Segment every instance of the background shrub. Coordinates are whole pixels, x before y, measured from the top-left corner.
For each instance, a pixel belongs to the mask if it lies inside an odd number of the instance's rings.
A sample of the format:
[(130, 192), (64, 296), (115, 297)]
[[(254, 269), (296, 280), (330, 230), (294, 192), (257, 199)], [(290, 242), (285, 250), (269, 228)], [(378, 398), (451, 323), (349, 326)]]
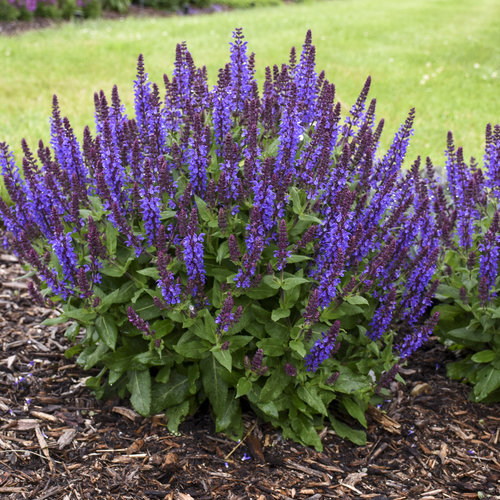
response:
[(65, 334), (74, 344), (67, 353), (88, 369), (99, 365), (101, 372), (86, 382), (100, 396), (129, 396), (134, 408), (143, 415), (165, 411), (171, 432), (204, 401), (210, 402), (217, 430), (242, 436), (241, 403), (244, 399), (259, 416), (283, 430), (284, 436), (322, 449), (317, 431), (328, 421), (339, 435), (363, 444), (366, 408), (387, 395), (386, 387), (397, 374), (399, 364), (427, 339), (438, 318), (426, 314), (438, 282), (432, 282), (439, 254), (439, 242), (447, 233), (431, 211), (432, 182), (421, 176), (419, 158), (408, 172), (401, 169), (412, 132), (413, 109), (381, 159), (375, 156), (384, 122), (375, 120), (375, 100), (367, 103), (370, 78), (344, 121), (333, 85), (315, 67), (315, 50), (308, 32), (300, 57), (292, 47), (288, 64), (268, 69), (261, 94), (254, 76), (254, 54), (248, 54), (241, 30), (235, 30), (228, 63), (219, 73), (217, 85), (209, 91), (205, 68), (197, 68), (185, 44), (177, 46), (174, 75), (164, 77), (165, 95), (162, 103), (159, 87), (148, 80), (141, 55), (134, 84), (135, 118), (128, 118), (115, 86), (109, 102), (103, 92), (95, 95), (96, 137), (86, 127), (81, 148), (68, 120), (61, 117), (57, 97), (53, 103), (50, 149), (41, 142), (35, 155), (24, 141), (24, 181), (6, 143), (0, 144), (0, 166), (13, 205), (0, 204), (6, 231), (4, 241), (31, 269), (30, 293), (38, 303), (62, 303), (63, 314), (48, 323), (72, 321)]
[(500, 126), (488, 126), (486, 132), (486, 145), (482, 170), (473, 158), (468, 165), (465, 161), (462, 148), (455, 148), (451, 132), (448, 139), (446, 170), (448, 183), (436, 191), (436, 210), (456, 226), (453, 236), (442, 242), (446, 251), (441, 271), (442, 278), (437, 297), (443, 302), (436, 307), (441, 315), (438, 331), (441, 340), (453, 350), (458, 350), (461, 359), (448, 365), (448, 374), (453, 378), (466, 381), (474, 385), (471, 396), (474, 401), (500, 401), (500, 299), (498, 295), (500, 288), (499, 266), (500, 248), (499, 211), (500, 187)]
[(54, 19), (62, 19), (62, 11), (59, 5), (57, 0), (40, 0), (42, 1), (37, 1), (37, 5), (34, 14), (37, 17), (42, 17)]
[(131, 2), (131, 0), (102, 0), (102, 5), (104, 9), (109, 10), (116, 11), (120, 13), (126, 13), (128, 10), (130, 6)]
[(19, 16), (19, 10), (8, 0), (0, 0), (0, 21), (12, 21), (16, 20)]
[(101, 0), (78, 0), (78, 5), (82, 10), (83, 14), (85, 18), (99, 18), (102, 13), (102, 4)]

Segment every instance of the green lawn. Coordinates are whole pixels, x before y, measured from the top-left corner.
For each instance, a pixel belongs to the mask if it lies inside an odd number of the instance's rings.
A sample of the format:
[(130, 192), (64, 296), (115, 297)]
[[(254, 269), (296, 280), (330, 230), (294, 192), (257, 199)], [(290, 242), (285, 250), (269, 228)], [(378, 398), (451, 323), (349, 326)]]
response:
[(318, 57), (318, 66), (337, 87), (337, 94), (343, 104), (350, 108), (368, 75), (372, 76), (373, 85), (370, 95), (378, 100), (378, 117), (386, 118), (385, 141), (386, 146), (412, 106), (417, 110), (416, 128), (411, 155), (430, 155), (438, 165), (443, 162), (446, 133), (450, 129), (454, 131), (457, 143), (464, 145), (466, 156), (482, 156), (484, 130), (486, 122), (500, 122), (500, 2), (495, 0), (332, 0), (273, 7), (265, 7), (199, 16), (129, 19), (121, 21), (87, 21), (0, 39), (0, 140), (9, 142), (18, 152), (21, 138), (26, 137), (31, 144), (48, 136), (48, 119), (53, 92), (59, 96), (61, 107), (80, 135), (85, 124), (93, 123), (93, 91), (103, 89), (108, 93), (114, 83), (118, 84), (122, 97), (131, 113), (132, 89), (137, 55), (142, 52), (152, 79), (159, 82), (166, 71), (170, 75), (176, 42), (186, 40), (197, 65), (207, 65), (210, 81), (214, 83), (218, 68), (228, 60), (228, 44), (233, 28), (243, 26), (251, 50), (256, 52), (258, 76), (262, 77), (265, 66), (286, 61), (291, 45), (300, 47), (307, 29), (311, 27)]

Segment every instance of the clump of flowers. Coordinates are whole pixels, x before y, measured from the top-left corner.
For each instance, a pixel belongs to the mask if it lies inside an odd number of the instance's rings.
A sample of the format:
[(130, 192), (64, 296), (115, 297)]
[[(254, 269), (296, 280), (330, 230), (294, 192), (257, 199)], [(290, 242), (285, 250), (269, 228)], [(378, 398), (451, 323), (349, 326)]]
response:
[(23, 141), (23, 178), (6, 143), (0, 145), (0, 166), (12, 205), (0, 201), (0, 212), (5, 225), (4, 244), (34, 271), (30, 291), (37, 301), (62, 303), (63, 313), (56, 321), (73, 321), (65, 335), (75, 343), (70, 351), (86, 369), (100, 365), (101, 372), (87, 382), (100, 397), (112, 393), (127, 396), (142, 415), (165, 411), (171, 431), (204, 400), (209, 400), (218, 430), (237, 436), (242, 434), (240, 399), (245, 398), (259, 416), (281, 428), (285, 436), (321, 449), (318, 431), (326, 418), (339, 435), (362, 444), (364, 433), (345, 424), (341, 418), (352, 417), (366, 427), (364, 412), (377, 393), (386, 391), (378, 380), (419, 347), (431, 333), (436, 317), (428, 321), (426, 313), (438, 283), (432, 280), (438, 260), (440, 242), (450, 231), (433, 213), (434, 185), (421, 175), (420, 158), (406, 172), (402, 167), (413, 128), (414, 110), (410, 112), (386, 153), (376, 157), (384, 122), (375, 120), (376, 100), (367, 101), (370, 78), (345, 119), (335, 98), (335, 87), (315, 65), (315, 48), (309, 31), (299, 56), (293, 48), (288, 63), (267, 69), (261, 92), (255, 78), (254, 55), (249, 53), (241, 29), (235, 30), (230, 48), (230, 62), (219, 71), (217, 84), (210, 90), (205, 68), (197, 68), (185, 44), (177, 45), (173, 75), (164, 77), (163, 88), (150, 81), (140, 55), (134, 87), (135, 115), (127, 115), (115, 86), (109, 100), (102, 91), (95, 95), (96, 134), (86, 127), (80, 141), (53, 98), (50, 146), (40, 142), (35, 152)]
[(500, 125), (486, 127), (486, 143), (482, 168), (473, 157), (466, 163), (462, 149), (455, 146), (452, 134), (448, 135), (446, 170), (448, 181), (444, 188), (431, 179), (435, 186), (435, 209), (443, 215), (443, 224), (451, 228), (442, 244), (446, 251), (442, 263), (443, 273), (442, 283), (437, 289), (437, 296), (441, 302), (435, 309), (442, 314), (438, 333), (443, 342), (462, 353), (459, 360), (448, 365), (448, 374), (452, 377), (473, 384), (472, 399), (478, 401), (500, 401), (500, 299), (498, 295), (500, 288), (500, 229), (499, 225), (500, 177)]

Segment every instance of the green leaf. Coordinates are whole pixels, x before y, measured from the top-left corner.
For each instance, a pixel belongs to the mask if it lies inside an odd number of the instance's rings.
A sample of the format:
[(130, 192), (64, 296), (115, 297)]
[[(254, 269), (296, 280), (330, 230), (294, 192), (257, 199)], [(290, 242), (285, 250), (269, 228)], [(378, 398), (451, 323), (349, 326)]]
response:
[(292, 277), (290, 278), (286, 278), (283, 283), (282, 288), (285, 290), (291, 290), (291, 289), (304, 283), (308, 283), (310, 280), (305, 278), (299, 277)]
[(152, 395), (152, 413), (160, 413), (166, 409), (183, 403), (190, 394), (190, 385), (188, 377), (172, 369), (167, 383), (158, 383), (153, 386)]
[(367, 428), (367, 422), (365, 416), (364, 411), (359, 404), (349, 397), (342, 397), (341, 402), (348, 413), (360, 423), (363, 427)]
[(484, 350), (474, 354), (471, 358), (475, 363), (488, 363), (494, 360), (496, 356), (496, 355), (494, 351), (490, 350)]
[(315, 387), (308, 385), (302, 385), (297, 388), (297, 394), (300, 399), (305, 402), (311, 407), (315, 410), (323, 415), (327, 416), (327, 410)]
[(298, 353), (300, 357), (304, 357), (307, 353), (303, 342), (301, 339), (295, 339), (297, 340), (292, 340), (289, 342), (289, 346), (293, 351)]
[(339, 392), (347, 394), (353, 393), (361, 389), (363, 389), (369, 386), (368, 380), (364, 377), (355, 373), (350, 370), (343, 369), (340, 374), (335, 384), (335, 389)]
[(323, 223), (323, 221), (317, 217), (310, 214), (300, 214), (299, 216), (299, 220), (306, 222), (314, 222), (314, 223), (322, 225)]
[(194, 336), (190, 331), (184, 334), (176, 345), (174, 345), (174, 349), (176, 352), (189, 359), (201, 359), (206, 352), (209, 351), (212, 346), (208, 343)]
[(277, 286), (270, 275), (266, 275), (261, 281), (257, 287), (249, 289), (245, 291), (245, 295), (254, 300), (259, 300), (271, 297), (277, 294), (279, 290), (279, 283)]
[(173, 218), (177, 215), (177, 211), (173, 210), (165, 210), (160, 213), (160, 220), (167, 220), (171, 218)]
[(246, 377), (241, 377), (238, 381), (236, 388), (237, 389), (236, 398), (238, 398), (242, 396), (245, 396), (250, 390), (252, 386), (252, 384), (251, 380)]
[(145, 320), (148, 320), (156, 318), (162, 315), (161, 310), (155, 305), (152, 297), (148, 294), (144, 294), (136, 301), (133, 308), (140, 317)]
[(216, 432), (223, 432), (228, 433), (235, 438), (241, 438), (244, 430), (241, 415), (241, 411), (239, 401), (233, 397), (231, 397), (226, 405), (223, 413), (217, 416), (215, 423), (216, 425)]
[(51, 326), (64, 323), (68, 321), (68, 319), (64, 314), (60, 314), (62, 315), (52, 318), (48, 318), (41, 322), (41, 326)]
[(162, 319), (154, 322), (151, 326), (151, 327), (156, 333), (156, 337), (160, 337), (161, 338), (167, 335), (174, 329), (174, 325), (170, 319)]
[(448, 298), (452, 298), (456, 300), (460, 300), (460, 294), (458, 289), (449, 285), (441, 284), (437, 287), (436, 296), (439, 300), (444, 300)]
[(93, 218), (96, 220), (100, 220), (103, 214), (103, 208), (101, 200), (99, 196), (91, 196), (89, 197), (92, 209), (95, 215)]
[(357, 430), (353, 429), (345, 423), (340, 421), (336, 419), (330, 415), (329, 419), (335, 432), (342, 438), (346, 438), (355, 444), (362, 446), (366, 445), (366, 433), (362, 430)]
[(205, 322), (199, 318), (189, 327), (189, 331), (198, 337), (209, 342), (210, 344), (214, 344), (216, 341), (216, 336), (211, 330), (207, 328)]
[(273, 357), (280, 356), (284, 354), (284, 344), (282, 340), (278, 338), (265, 338), (257, 342), (257, 347), (263, 350), (264, 355)]
[(227, 240), (222, 242), (219, 246), (217, 250), (216, 261), (219, 264), (225, 259), (229, 257), (229, 247), (228, 242)]
[(167, 408), (165, 411), (165, 415), (167, 419), (167, 429), (172, 433), (177, 434), (179, 426), (184, 417), (185, 417), (189, 414), (190, 406), (188, 399), (180, 404), (172, 407)]
[(309, 418), (303, 414), (295, 411), (290, 411), (289, 418), (292, 427), (295, 432), (294, 439), (306, 445), (314, 447), (317, 451), (323, 451), (323, 446), (320, 437), (315, 429), (314, 424), (311, 418)]
[(112, 317), (107, 315), (103, 315), (98, 317), (95, 323), (95, 327), (101, 340), (111, 349), (114, 350), (115, 348), (118, 334), (118, 330), (116, 325)]
[(478, 374), (479, 381), (476, 384), (474, 388), (474, 393), (476, 401), (480, 401), (484, 399), (491, 393), (500, 387), (500, 370), (487, 366), (482, 369)]
[(83, 349), (82, 345), (78, 344), (76, 344), (65, 350), (64, 355), (65, 359), (70, 359), (74, 356), (78, 354), (80, 354)]
[(106, 240), (106, 247), (108, 251), (109, 255), (114, 256), (116, 252), (117, 241), (117, 237), (119, 233), (118, 229), (114, 227), (111, 221), (107, 221), (105, 230)]
[(267, 402), (271, 401), (276, 398), (283, 392), (285, 388), (290, 382), (291, 378), (287, 376), (283, 369), (274, 369), (271, 374), (268, 378), (262, 389), (260, 396), (260, 402)]
[(280, 289), (280, 283), (274, 275), (270, 275), (266, 274), (263, 278), (261, 282), (262, 283), (264, 283), (271, 288), (278, 290)]
[(91, 323), (96, 317), (96, 313), (93, 311), (84, 308), (78, 309), (66, 310), (65, 311), (63, 307), (63, 312), (62, 317), (63, 315), (66, 319), (68, 318), (73, 319), (78, 321), (82, 324), (87, 325)]
[(195, 200), (199, 215), (200, 215), (201, 220), (208, 222), (212, 219), (212, 217), (206, 203), (203, 199), (196, 195), (195, 196)]
[(281, 318), (286, 318), (290, 316), (290, 309), (285, 309), (280, 308), (273, 310), (271, 316), (272, 321), (278, 322)]
[(74, 342), (76, 337), (78, 334), (80, 330), (80, 326), (79, 324), (75, 322), (76, 323), (71, 323), (69, 327), (66, 330), (64, 334), (65, 338), (69, 339), (72, 342)]
[(216, 416), (221, 416), (224, 414), (228, 396), (228, 388), (227, 384), (220, 375), (220, 365), (213, 356), (209, 356), (200, 362), (200, 366), (204, 391), (210, 402)]
[(462, 327), (444, 333), (445, 337), (449, 338), (458, 342), (467, 345), (475, 344), (479, 343), (488, 342), (491, 340), (491, 335), (492, 334), (472, 329), (468, 327)]
[(312, 260), (312, 258), (308, 256), (296, 254), (292, 254), (287, 260), (288, 263), (296, 263), (308, 260)]
[(134, 281), (128, 281), (117, 289), (110, 293), (102, 293), (101, 301), (97, 309), (98, 313), (102, 313), (107, 311), (111, 305), (116, 304), (125, 303), (129, 302), (132, 298), (136, 291), (136, 287)]
[(360, 295), (353, 295), (345, 298), (345, 301), (350, 304), (355, 305), (369, 305), (369, 303), (367, 299)]
[(234, 335), (229, 338), (229, 351), (234, 352), (241, 348), (245, 346), (254, 338), (253, 336), (245, 335)]
[(150, 267), (138, 270), (137, 271), (138, 274), (150, 277), (156, 280), (158, 280), (160, 276), (159, 275), (159, 271), (157, 267)]
[(96, 345), (98, 346), (93, 345), (86, 348), (82, 351), (77, 359), (77, 363), (83, 365), (84, 370), (88, 370), (90, 369), (102, 360), (105, 355), (109, 350), (108, 346), (103, 343)]
[(299, 193), (297, 187), (294, 186), (289, 189), (289, 193), (291, 197), (292, 201), (293, 212), (296, 214), (301, 214), (303, 211), (302, 203), (301, 202)]
[(111, 263), (106, 263), (101, 270), (101, 273), (107, 276), (114, 277), (122, 277), (126, 272), (132, 261), (132, 259), (130, 259), (123, 264), (117, 262)]
[(230, 350), (221, 350), (220, 346), (215, 345), (211, 350), (212, 353), (219, 363), (230, 372), (232, 371), (232, 356)]
[(131, 394), (130, 400), (134, 408), (140, 415), (145, 416), (150, 415), (151, 403), (151, 379), (149, 370), (138, 371), (134, 370), (129, 373), (129, 379), (127, 387)]

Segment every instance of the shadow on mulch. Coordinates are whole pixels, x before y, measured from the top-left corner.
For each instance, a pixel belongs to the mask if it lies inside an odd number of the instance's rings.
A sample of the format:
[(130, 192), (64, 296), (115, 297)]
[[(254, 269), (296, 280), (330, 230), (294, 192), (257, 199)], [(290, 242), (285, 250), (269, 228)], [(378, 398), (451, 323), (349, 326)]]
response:
[(240, 445), (215, 432), (206, 407), (184, 423), (178, 436), (168, 434), (161, 417), (142, 418), (121, 401), (96, 402), (82, 381), (89, 375), (62, 355), (66, 347), (59, 327), (39, 327), (40, 322), (52, 312), (32, 305), (27, 295), (25, 283), (15, 280), (22, 271), (12, 256), (1, 255), (0, 263), (0, 499), (70, 500), (85, 499), (292, 499), (362, 498), (374, 500), (500, 498), (500, 405), (473, 404), (467, 400), (467, 387), (446, 378), (444, 365), (450, 355), (434, 339), (412, 357), (405, 371), (406, 385), (393, 384), (394, 396), (381, 410), (373, 409), (369, 416), (368, 444), (360, 448), (344, 441), (326, 428), (323, 433), (324, 453), (284, 440), (278, 432), (248, 413), (245, 418), (249, 434)]

